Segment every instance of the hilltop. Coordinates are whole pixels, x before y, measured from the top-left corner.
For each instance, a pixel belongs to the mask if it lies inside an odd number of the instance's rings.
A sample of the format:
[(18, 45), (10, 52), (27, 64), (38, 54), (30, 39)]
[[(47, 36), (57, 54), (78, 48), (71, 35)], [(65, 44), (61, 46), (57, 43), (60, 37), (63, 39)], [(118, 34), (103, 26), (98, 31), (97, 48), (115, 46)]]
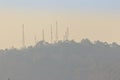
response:
[(7, 78), (10, 78), (12, 80), (116, 80), (120, 79), (119, 75), (120, 73), (120, 45), (119, 45), (116, 43), (109, 44), (106, 42), (96, 41), (92, 43), (89, 39), (84, 39), (80, 42), (70, 41), (60, 41), (56, 43), (52, 44), (42, 41), (38, 42), (35, 46), (30, 46), (26, 48), (20, 49), (20, 50), (15, 48), (3, 50), (0, 50), (0, 79), (3, 80), (7, 80)]

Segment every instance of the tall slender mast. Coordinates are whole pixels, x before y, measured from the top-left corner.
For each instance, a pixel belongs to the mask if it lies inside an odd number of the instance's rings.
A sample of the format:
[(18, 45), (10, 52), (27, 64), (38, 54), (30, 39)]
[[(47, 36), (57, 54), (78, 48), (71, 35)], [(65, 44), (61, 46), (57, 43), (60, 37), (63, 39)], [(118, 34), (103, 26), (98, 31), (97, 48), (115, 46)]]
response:
[(25, 40), (24, 29), (24, 25), (23, 23), (22, 30), (22, 44), (24, 48), (25, 46)]
[(34, 38), (35, 44), (37, 44), (37, 39), (35, 35)]
[(58, 40), (58, 22), (56, 20), (56, 43)]
[(67, 40), (69, 40), (69, 28), (67, 26)]
[(44, 30), (43, 28), (42, 33), (43, 41), (45, 41), (44, 38)]
[(69, 39), (69, 28), (67, 26), (64, 38), (65, 41), (68, 41)]
[(53, 35), (52, 24), (51, 27), (51, 44), (53, 41)]

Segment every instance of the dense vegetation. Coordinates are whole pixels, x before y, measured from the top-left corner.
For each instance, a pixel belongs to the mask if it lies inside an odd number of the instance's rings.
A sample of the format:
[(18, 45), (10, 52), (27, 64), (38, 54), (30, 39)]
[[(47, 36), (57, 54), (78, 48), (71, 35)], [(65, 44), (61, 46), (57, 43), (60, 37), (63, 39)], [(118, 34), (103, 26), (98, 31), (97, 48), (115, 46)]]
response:
[(58, 43), (50, 44), (46, 42), (42, 41), (37, 43), (35, 46), (31, 46), (27, 48), (19, 49), (21, 50), (13, 48), (8, 50), (0, 50), (0, 80), (6, 80), (9, 78), (12, 80), (119, 80), (120, 78), (120, 47), (119, 45), (115, 43), (109, 44), (106, 42), (96, 41), (93, 43), (87, 39), (83, 39), (80, 43), (78, 43), (74, 41), (63, 41), (65, 42), (59, 41)]

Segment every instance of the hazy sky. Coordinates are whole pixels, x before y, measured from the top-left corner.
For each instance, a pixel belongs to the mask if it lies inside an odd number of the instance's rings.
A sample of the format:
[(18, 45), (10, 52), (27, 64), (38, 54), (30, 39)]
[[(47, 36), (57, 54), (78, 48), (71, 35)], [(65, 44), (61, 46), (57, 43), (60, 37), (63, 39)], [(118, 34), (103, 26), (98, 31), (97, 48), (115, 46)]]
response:
[(59, 25), (59, 33), (60, 39), (63, 39), (63, 37), (66, 27), (70, 27), (70, 39), (76, 39), (74, 40), (79, 41), (83, 38), (88, 38), (92, 40), (92, 41), (97, 40), (105, 41), (110, 42), (117, 42), (119, 43), (120, 38), (119, 34), (120, 34), (119, 28), (120, 29), (120, 5), (120, 0), (0, 0), (0, 34), (1, 38), (0, 45), (1, 43), (0, 48), (8, 48), (12, 46), (19, 47), (21, 47), (22, 40), (21, 33), (21, 27), (24, 22), (25, 26), (25, 34), (26, 44), (29, 45), (34, 44), (34, 36), (36, 36), (38, 41), (42, 39), (41, 34), (42, 36), (41, 32), (44, 27), (45, 31), (45, 38), (48, 42), (50, 39), (50, 28), (51, 24), (52, 24), (54, 28), (54, 33), (55, 31), (55, 22), (58, 21)]

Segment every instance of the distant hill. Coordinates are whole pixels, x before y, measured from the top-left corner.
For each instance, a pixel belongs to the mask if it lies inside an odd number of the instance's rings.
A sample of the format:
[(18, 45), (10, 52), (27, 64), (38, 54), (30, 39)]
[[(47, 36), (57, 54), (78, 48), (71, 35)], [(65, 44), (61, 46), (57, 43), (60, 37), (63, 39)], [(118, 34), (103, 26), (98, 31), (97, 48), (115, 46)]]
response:
[(20, 50), (15, 48), (14, 48), (7, 50), (0, 50), (0, 80), (8, 80), (9, 77), (10, 79), (11, 80), (119, 80), (120, 78), (120, 45), (119, 45), (116, 43), (108, 44), (107, 42), (103, 42), (99, 41), (92, 42), (88, 39), (83, 39), (82, 41), (78, 43), (74, 41), (60, 41), (57, 43), (52, 44), (42, 41), (38, 42), (35, 46), (29, 46), (28, 48), (24, 48)]

